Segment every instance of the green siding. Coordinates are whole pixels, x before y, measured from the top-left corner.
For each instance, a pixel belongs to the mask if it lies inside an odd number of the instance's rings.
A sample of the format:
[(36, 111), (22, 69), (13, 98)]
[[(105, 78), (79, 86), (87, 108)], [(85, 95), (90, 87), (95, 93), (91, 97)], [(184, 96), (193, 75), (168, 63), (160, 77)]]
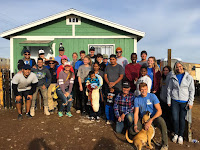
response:
[(25, 38), (21, 39), (15, 39), (14, 37), (13, 42), (13, 63), (14, 73), (15, 73), (19, 70), (17, 69), (18, 61), (18, 60), (23, 58), (23, 46), (18, 43), (22, 42), (26, 40)]
[(72, 53), (75, 52), (79, 53), (80, 50), (85, 50), (87, 54), (88, 52), (88, 44), (115, 44), (115, 48), (120, 47), (123, 49), (123, 56), (127, 58), (129, 61), (130, 63), (130, 55), (133, 51), (134, 53), (134, 39), (130, 39), (126, 38), (127, 39), (56, 39), (55, 38), (54, 43), (56, 43), (56, 56), (58, 55), (59, 43), (61, 43), (62, 41), (64, 48), (65, 46), (65, 55), (67, 55), (72, 61)]

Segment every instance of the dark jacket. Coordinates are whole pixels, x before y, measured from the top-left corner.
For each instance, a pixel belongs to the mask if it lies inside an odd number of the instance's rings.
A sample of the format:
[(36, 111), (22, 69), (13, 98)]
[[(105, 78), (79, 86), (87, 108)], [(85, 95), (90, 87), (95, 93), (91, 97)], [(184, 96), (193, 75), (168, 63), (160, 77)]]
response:
[[(23, 66), (25, 65), (24, 61), (25, 61), (24, 57), (22, 60), (21, 58), (18, 62), (18, 70), (22, 70)], [(34, 59), (30, 59), (30, 61), (28, 63), (32, 68), (35, 64), (36, 66), (36, 63)]]

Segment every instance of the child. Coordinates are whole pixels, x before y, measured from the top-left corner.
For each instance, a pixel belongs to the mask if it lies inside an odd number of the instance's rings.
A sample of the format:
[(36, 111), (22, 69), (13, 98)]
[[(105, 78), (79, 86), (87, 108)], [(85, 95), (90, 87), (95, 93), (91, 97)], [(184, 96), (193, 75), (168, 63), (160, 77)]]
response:
[(105, 109), (106, 119), (107, 119), (106, 123), (108, 124), (112, 124), (112, 123), (114, 120), (114, 113), (113, 104), (115, 95), (114, 90), (115, 92), (114, 88), (110, 88), (110, 91), (107, 95), (107, 99)]
[(94, 71), (90, 71), (89, 73), (89, 77), (85, 80), (87, 81), (85, 81), (88, 92), (88, 100), (87, 105), (91, 105), (92, 107), (92, 91), (95, 89), (97, 89), (100, 83), (98, 77), (95, 76), (95, 72)]
[(136, 89), (134, 93), (134, 94), (136, 97), (140, 95), (139, 86), (139, 84), (143, 82), (147, 84), (148, 88), (148, 93), (150, 93), (152, 84), (152, 80), (151, 79), (147, 74), (147, 67), (146, 66), (142, 66), (140, 70), (141, 77), (137, 80), (136, 85)]

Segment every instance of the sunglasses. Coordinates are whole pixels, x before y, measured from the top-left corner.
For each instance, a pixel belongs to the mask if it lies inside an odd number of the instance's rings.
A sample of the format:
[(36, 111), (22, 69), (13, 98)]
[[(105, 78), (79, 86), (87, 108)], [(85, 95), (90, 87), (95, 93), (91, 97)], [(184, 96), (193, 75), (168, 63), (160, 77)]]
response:
[(23, 54), (26, 55), (31, 55), (29, 54)]
[(122, 53), (122, 51), (118, 51), (115, 53)]
[(53, 63), (48, 63), (51, 64), (55, 64)]

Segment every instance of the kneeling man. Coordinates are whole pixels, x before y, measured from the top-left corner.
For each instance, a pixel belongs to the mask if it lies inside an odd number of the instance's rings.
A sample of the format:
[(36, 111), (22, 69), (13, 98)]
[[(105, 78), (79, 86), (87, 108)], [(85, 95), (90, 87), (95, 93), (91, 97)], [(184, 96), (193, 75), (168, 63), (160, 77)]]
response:
[(134, 103), (134, 130), (136, 133), (143, 128), (142, 127), (141, 122), (138, 118), (139, 115), (141, 119), (146, 112), (147, 111), (149, 111), (151, 113), (151, 117), (147, 123), (145, 125), (145, 130), (148, 130), (151, 125), (152, 124), (160, 129), (162, 134), (162, 146), (161, 150), (168, 150), (168, 143), (167, 128), (166, 124), (164, 120), (161, 116), (162, 112), (159, 101), (155, 94), (151, 93), (148, 93), (148, 88), (146, 83), (140, 83), (139, 86), (139, 90), (140, 88), (141, 95), (135, 98)]

